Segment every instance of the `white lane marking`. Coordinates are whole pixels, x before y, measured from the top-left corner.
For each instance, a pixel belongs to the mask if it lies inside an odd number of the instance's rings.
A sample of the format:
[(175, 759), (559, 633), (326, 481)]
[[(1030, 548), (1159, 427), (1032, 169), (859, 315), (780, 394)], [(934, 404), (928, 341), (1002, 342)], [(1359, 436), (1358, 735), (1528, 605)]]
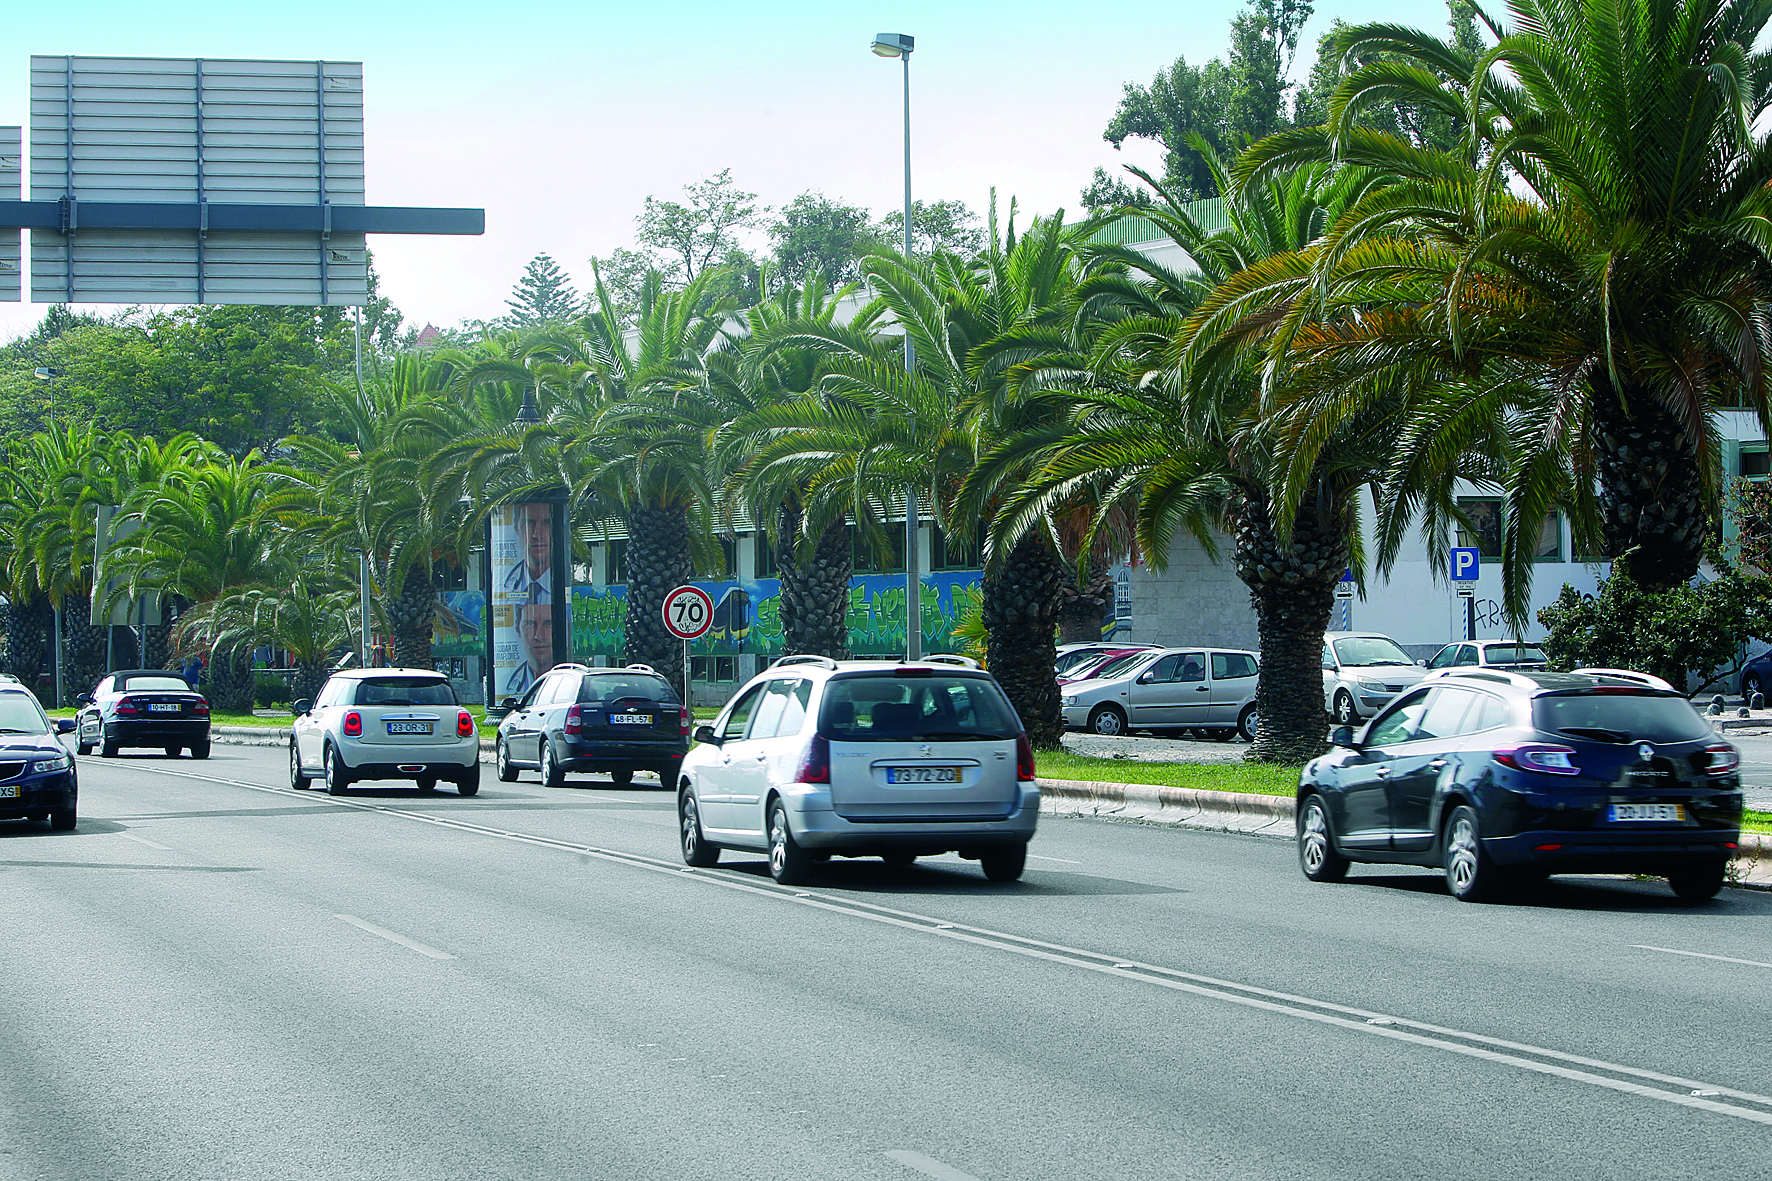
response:
[[(809, 895), (727, 874), (689, 870), (686, 875), (715, 886), (997, 950), (1376, 1036), (1449, 1052), (1663, 1102), (1772, 1125), (1772, 1112), (1719, 1103), (1695, 1093), (1701, 1091), (1772, 1108), (1771, 1097), (1402, 1018), (1139, 962), (1128, 970), (1117, 957), (982, 928), (943, 923), (938, 919), (846, 897)], [(368, 801), (320, 795), (315, 802), (359, 809), (599, 859), (677, 878), (687, 872), (678, 862), (493, 828), (437, 814), (391, 808)], [(142, 770), (293, 797), (292, 789), (150, 766)], [(1553, 1064), (1560, 1062), (1682, 1088), (1678, 1093)], [(1367, 1024), (1372, 1017), (1390, 1020), (1390, 1025)]]
[(1028, 853), (1028, 858), (1061, 863), (1079, 865), (1084, 862), (1031, 853)]
[(451, 960), (457, 958), (453, 955), (408, 938), (354, 916), (340, 913), (335, 915), (336, 918), (364, 931), (403, 946), (428, 957), (440, 960)]
[(906, 1150), (892, 1150), (885, 1154), (889, 1159), (940, 1181), (980, 1181), (976, 1177), (923, 1154)]
[(1644, 945), (1632, 945), (1636, 949), (1650, 950), (1672, 954), (1766, 968), (1772, 968), (1772, 963), (1763, 962), (1698, 952)]
[(170, 847), (162, 845), (144, 838), (127, 833), (120, 834), (124, 838), (157, 850), (164, 851), (173, 851)]

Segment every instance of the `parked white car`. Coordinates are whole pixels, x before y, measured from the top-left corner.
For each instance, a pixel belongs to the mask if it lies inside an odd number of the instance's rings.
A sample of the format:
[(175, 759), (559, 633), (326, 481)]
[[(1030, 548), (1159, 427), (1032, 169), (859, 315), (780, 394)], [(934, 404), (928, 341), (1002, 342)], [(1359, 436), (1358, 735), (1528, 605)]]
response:
[(1209, 732), (1224, 740), (1238, 735), (1252, 741), (1258, 720), (1254, 702), (1260, 665), (1254, 651), (1183, 647), (1154, 650), (1116, 673), (1061, 686), (1061, 705), (1067, 727), (1105, 735), (1125, 734), (1137, 729), (1158, 731), (1192, 729)]
[(1322, 651), (1324, 700), (1334, 726), (1351, 726), (1375, 714), (1399, 693), (1421, 681), (1428, 674), (1423, 662), (1412, 659), (1390, 636), (1373, 632), (1327, 632)]
[(413, 780), (420, 791), (434, 790), (439, 780), (454, 782), (460, 795), (475, 796), (479, 787), (479, 737), (473, 716), (459, 705), (447, 679), (435, 671), (403, 668), (371, 668), (341, 671), (330, 676), (315, 701), (297, 700), (289, 750), (291, 788), (305, 790), (314, 778), (323, 778), (329, 794), (340, 795), (353, 783), (368, 780)]
[(934, 657), (923, 662), (835, 661), (819, 656), (788, 656), (746, 684), (709, 726), (701, 726), (681, 766), (678, 797), (682, 857), (690, 866), (713, 866), (724, 848), (768, 852), (770, 874), (784, 885), (804, 881), (830, 855), (877, 856), (896, 866), (950, 851), (978, 861), (991, 881), (1014, 881), (1023, 873), (1028, 842), (1036, 830), (1040, 800), (1031, 745), (1011, 704), (990, 674), (963, 657)]

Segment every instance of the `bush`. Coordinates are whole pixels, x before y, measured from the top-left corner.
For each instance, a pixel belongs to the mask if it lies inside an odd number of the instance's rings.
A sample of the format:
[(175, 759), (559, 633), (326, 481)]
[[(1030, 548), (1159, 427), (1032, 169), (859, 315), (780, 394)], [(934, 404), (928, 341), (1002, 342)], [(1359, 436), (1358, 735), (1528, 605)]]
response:
[(269, 708), (280, 705), (287, 705), (294, 699), (291, 687), (280, 678), (260, 675), (256, 679), (254, 697), (255, 705), (260, 708)]

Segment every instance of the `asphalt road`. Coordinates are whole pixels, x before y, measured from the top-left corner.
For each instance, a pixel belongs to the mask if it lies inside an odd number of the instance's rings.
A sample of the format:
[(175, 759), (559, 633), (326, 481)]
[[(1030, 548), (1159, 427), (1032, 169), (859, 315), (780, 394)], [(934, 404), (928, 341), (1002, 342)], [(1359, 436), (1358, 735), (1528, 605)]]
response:
[(1653, 881), (1559, 879), (1529, 903), (1480, 907), (1453, 903), (1433, 874), (1371, 869), (1336, 887), (1305, 883), (1285, 842), (1095, 821), (1044, 822), (1024, 883), (993, 886), (969, 863), (942, 858), (897, 871), (874, 861), (835, 862), (812, 888), (778, 889), (753, 856), (692, 873), (677, 861), (670, 799), (586, 777), (561, 790), (487, 780), (479, 798), (369, 790), (341, 799), (287, 791), (277, 750), (219, 745), (209, 761), (83, 758), (81, 826), (1, 825), (0, 1178), (376, 1178), (873, 1178), (1008, 1181), (1057, 1179), (1640, 1178), (1758, 1176), (1772, 1147), (1772, 1085), (1759, 1032), (1772, 965), (1772, 895), (1736, 891), (1691, 908)]

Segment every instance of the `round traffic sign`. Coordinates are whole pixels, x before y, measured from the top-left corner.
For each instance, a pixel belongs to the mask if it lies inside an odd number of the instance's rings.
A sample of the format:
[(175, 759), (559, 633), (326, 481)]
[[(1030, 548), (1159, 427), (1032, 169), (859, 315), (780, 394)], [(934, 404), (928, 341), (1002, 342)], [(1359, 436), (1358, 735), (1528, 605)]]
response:
[(712, 624), (714, 605), (710, 595), (693, 585), (682, 585), (673, 589), (664, 597), (662, 611), (664, 624), (671, 634), (681, 639), (692, 640), (700, 637), (708, 631)]

